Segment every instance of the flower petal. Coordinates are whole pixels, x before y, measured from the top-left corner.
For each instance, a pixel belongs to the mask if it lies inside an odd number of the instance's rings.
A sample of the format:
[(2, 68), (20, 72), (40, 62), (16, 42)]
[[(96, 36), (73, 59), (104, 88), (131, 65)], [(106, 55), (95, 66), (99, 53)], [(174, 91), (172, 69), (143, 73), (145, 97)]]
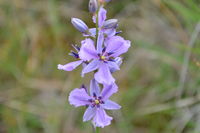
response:
[(114, 53), (110, 56), (115, 57), (116, 57), (128, 51), (128, 50), (130, 46), (130, 41), (126, 40), (125, 41), (122, 37), (118, 36), (114, 36), (112, 37), (111, 37), (105, 40), (106, 52), (110, 53)]
[(112, 117), (108, 116), (105, 111), (102, 107), (100, 107), (96, 109), (96, 114), (93, 120), (94, 125), (97, 127), (105, 128), (103, 127), (107, 126), (111, 124)]
[(59, 70), (72, 71), (73, 70), (80, 65), (83, 61), (81, 60), (77, 61), (75, 61), (64, 65), (58, 64), (58, 68)]
[(94, 41), (90, 39), (86, 39), (81, 42), (82, 45), (80, 49), (79, 54), (80, 59), (84, 60), (85, 61), (89, 61), (90, 60), (98, 57), (94, 44)]
[(111, 110), (117, 110), (121, 108), (122, 107), (118, 104), (110, 100), (106, 100), (104, 104), (102, 104), (102, 106), (104, 109)]
[(93, 116), (94, 117), (96, 113), (96, 108), (89, 106), (86, 110), (84, 114), (83, 119), (84, 122), (87, 121), (91, 120)]
[(98, 53), (102, 53), (102, 48), (103, 50), (102, 46), (104, 41), (104, 35), (102, 31), (99, 31), (98, 35), (97, 44), (97, 51)]
[(95, 79), (92, 79), (90, 83), (90, 94), (92, 97), (95, 93), (97, 97), (98, 96), (100, 95), (100, 88), (98, 84)]
[(95, 37), (96, 35), (96, 28), (90, 28), (89, 31), (92, 37)]
[(110, 85), (104, 85), (104, 87), (101, 94), (103, 100), (105, 101), (112, 95), (118, 91), (118, 86), (114, 83)]
[(70, 104), (75, 106), (76, 107), (88, 105), (91, 103), (87, 100), (91, 99), (91, 98), (86, 92), (84, 88), (79, 89), (77, 88), (72, 91), (71, 92), (69, 95), (69, 98), (68, 99)]
[(119, 66), (116, 62), (112, 61), (108, 61), (108, 64), (111, 72), (113, 72), (119, 70), (120, 70)]
[(90, 37), (95, 37), (96, 35), (96, 28), (90, 28), (89, 31), (89, 33), (83, 33), (83, 36), (87, 37), (92, 36)]
[(99, 66), (100, 61), (98, 60), (92, 60), (87, 66), (86, 65), (82, 71), (82, 78), (86, 72), (87, 73), (88, 73), (97, 69)]
[(106, 18), (107, 11), (102, 7), (99, 9), (98, 19), (98, 23), (99, 27), (102, 27), (104, 22), (105, 22)]
[(107, 63), (101, 62), (101, 64), (100, 64), (98, 72), (96, 72), (94, 76), (95, 76), (96, 81), (100, 82), (98, 83), (107, 84), (113, 84), (111, 83), (115, 82), (115, 80), (112, 75), (110, 71), (109, 67)]
[(107, 37), (111, 37), (115, 35), (116, 33), (116, 29), (112, 28), (113, 29), (104, 29), (104, 34), (108, 35), (107, 36)]
[(110, 68), (111, 73), (115, 72), (115, 70), (116, 72), (122, 63), (122, 58), (120, 57), (116, 57), (114, 60), (114, 61), (118, 66), (118, 68), (116, 66), (115, 68), (113, 64), (113, 66), (109, 66)]

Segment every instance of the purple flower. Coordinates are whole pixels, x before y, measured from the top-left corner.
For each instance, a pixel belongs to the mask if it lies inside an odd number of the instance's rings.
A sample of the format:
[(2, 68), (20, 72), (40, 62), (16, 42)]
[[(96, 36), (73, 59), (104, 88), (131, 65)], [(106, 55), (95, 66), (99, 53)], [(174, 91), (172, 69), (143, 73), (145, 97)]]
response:
[[(99, 52), (103, 49), (101, 49), (103, 44), (103, 42), (105, 38), (105, 36), (107, 37), (111, 37), (115, 35), (117, 33), (116, 30), (116, 29), (118, 25), (118, 20), (116, 19), (110, 19), (106, 21), (107, 15), (106, 17), (107, 11), (102, 7), (100, 7), (98, 14), (98, 25), (99, 29), (97, 41), (97, 49)], [(96, 16), (93, 16), (93, 22), (96, 23)], [(95, 30), (97, 29), (92, 29)]]
[(104, 85), (104, 87), (100, 93), (100, 89), (98, 84), (93, 78), (90, 83), (90, 95), (88, 95), (87, 91), (83, 88), (78, 89), (78, 88), (73, 90), (70, 94), (69, 96), (69, 100), (70, 104), (75, 106), (76, 107), (82, 106), (86, 106), (88, 107), (85, 112), (83, 118), (83, 122), (88, 121), (92, 119), (93, 124), (97, 127), (101, 127), (103, 128), (105, 126), (110, 125), (112, 118), (106, 114), (105, 109), (110, 110), (116, 110), (121, 108), (121, 106), (114, 102), (108, 99), (113, 94), (117, 92), (118, 88), (115, 84), (108, 85)]
[(130, 46), (130, 41), (126, 40), (119, 36), (112, 36), (114, 37), (107, 38), (104, 42), (105, 47), (99, 49), (95, 49), (94, 43), (95, 42), (90, 39), (89, 39), (88, 43), (83, 43), (80, 49), (79, 55), (81, 59), (94, 59), (83, 69), (82, 74), (83, 75), (86, 73), (99, 69), (98, 70), (95, 74), (95, 78), (99, 83), (106, 84), (111, 84), (116, 81), (115, 80), (112, 75), (110, 69), (114, 70), (115, 71), (121, 69), (119, 68), (120, 62), (116, 60), (120, 58), (117, 56), (119, 56), (124, 53), (127, 52)]
[[(101, 6), (98, 13), (98, 21), (99, 33), (97, 34), (104, 34), (109, 37), (114, 36), (116, 33), (116, 29), (118, 25), (118, 20), (116, 19), (110, 19), (106, 21), (107, 15), (106, 17), (107, 11), (102, 7)], [(93, 18), (93, 22), (96, 23), (96, 18), (97, 16), (94, 15)], [(95, 30), (96, 30), (96, 28), (92, 29)], [(109, 23), (109, 27), (108, 25)], [(112, 27), (111, 25), (112, 23)]]
[(68, 54), (72, 56), (77, 59), (78, 59), (78, 61), (74, 61), (66, 64), (64, 65), (58, 64), (57, 68), (60, 70), (71, 71), (78, 67), (79, 65), (83, 64), (83, 66), (85, 66), (87, 62), (88, 60), (89, 62), (89, 60), (85, 58), (85, 61), (84, 59), (80, 59), (78, 51), (79, 52), (80, 51), (80, 47), (72, 45), (76, 51), (77, 52), (72, 51)]

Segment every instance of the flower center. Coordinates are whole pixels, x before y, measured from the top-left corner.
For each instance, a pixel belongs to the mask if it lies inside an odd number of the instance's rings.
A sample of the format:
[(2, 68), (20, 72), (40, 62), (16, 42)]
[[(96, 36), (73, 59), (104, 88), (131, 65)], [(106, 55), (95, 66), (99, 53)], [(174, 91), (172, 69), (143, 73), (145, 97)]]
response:
[(94, 94), (93, 98), (88, 100), (91, 104), (90, 103), (91, 107), (100, 107), (101, 104), (104, 104), (104, 101), (103, 101), (101, 96), (99, 96), (97, 97), (95, 93)]
[(97, 99), (95, 100), (94, 101), (96, 105), (100, 103), (101, 102)]
[(104, 55), (100, 56), (101, 61), (102, 60), (106, 60), (106, 56), (102, 56)]

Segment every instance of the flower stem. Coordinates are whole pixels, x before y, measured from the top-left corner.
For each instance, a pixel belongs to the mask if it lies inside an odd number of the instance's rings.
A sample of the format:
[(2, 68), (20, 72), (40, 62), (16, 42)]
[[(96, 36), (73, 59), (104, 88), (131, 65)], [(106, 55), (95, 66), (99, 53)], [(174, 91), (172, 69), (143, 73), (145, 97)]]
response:
[(100, 133), (100, 128), (96, 127), (96, 133)]
[(99, 6), (98, 9), (96, 13), (96, 41), (95, 39), (96, 43), (96, 47), (97, 46), (98, 36), (99, 29), (98, 28), (98, 19), (100, 18), (98, 18)]

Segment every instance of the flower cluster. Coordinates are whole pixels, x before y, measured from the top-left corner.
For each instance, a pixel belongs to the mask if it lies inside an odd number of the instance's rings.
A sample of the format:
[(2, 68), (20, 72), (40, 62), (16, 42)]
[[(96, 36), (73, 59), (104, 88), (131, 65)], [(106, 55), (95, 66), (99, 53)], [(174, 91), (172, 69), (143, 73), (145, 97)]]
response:
[[(111, 0), (89, 0), (89, 10), (93, 15), (92, 19), (96, 26), (95, 28), (90, 28), (81, 20), (77, 18), (72, 18), (71, 21), (73, 25), (77, 30), (81, 32), (86, 39), (82, 41), (80, 46), (73, 46), (76, 51), (71, 51), (69, 55), (73, 56), (76, 60), (76, 61), (63, 65), (59, 64), (58, 67), (59, 70), (71, 71), (73, 70), (82, 64), (83, 69), (82, 70), (81, 75), (83, 78), (85, 74), (90, 72), (94, 72), (94, 77), (91, 81), (89, 90), (84, 86), (75, 89), (70, 93), (69, 98), (69, 102), (76, 107), (83, 106), (87, 107), (83, 117), (83, 121), (87, 121), (91, 120), (95, 127), (103, 127), (108, 125), (111, 123), (112, 117), (107, 115), (104, 109), (111, 110), (116, 110), (122, 107), (108, 98), (119, 90), (112, 75), (113, 72), (120, 70), (120, 66), (122, 61), (121, 55), (127, 52), (131, 44), (131, 42), (125, 39), (118, 35), (120, 32), (117, 31), (118, 23), (118, 19), (110, 19), (106, 20), (107, 16), (106, 17), (107, 12), (104, 8), (105, 4)], [(99, 86), (100, 83), (103, 86), (102, 90)]]

